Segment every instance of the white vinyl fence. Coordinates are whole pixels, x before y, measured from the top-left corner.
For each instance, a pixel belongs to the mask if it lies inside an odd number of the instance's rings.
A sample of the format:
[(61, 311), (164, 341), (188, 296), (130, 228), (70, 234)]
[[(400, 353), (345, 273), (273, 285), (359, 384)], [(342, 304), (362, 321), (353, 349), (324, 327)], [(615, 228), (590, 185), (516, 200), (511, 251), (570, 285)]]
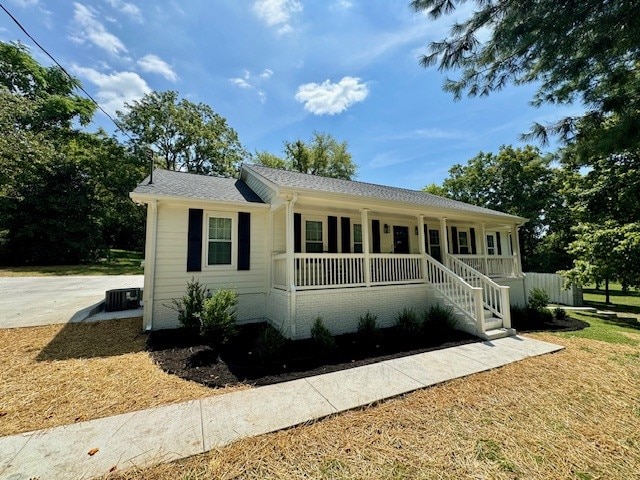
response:
[(551, 303), (561, 304), (571, 306), (581, 306), (583, 300), (581, 287), (573, 285), (567, 289), (563, 289), (564, 280), (559, 274), (545, 273), (535, 273), (531, 272), (525, 274), (524, 282), (525, 290), (525, 296), (527, 299), (534, 288), (538, 288), (543, 290), (549, 295)]

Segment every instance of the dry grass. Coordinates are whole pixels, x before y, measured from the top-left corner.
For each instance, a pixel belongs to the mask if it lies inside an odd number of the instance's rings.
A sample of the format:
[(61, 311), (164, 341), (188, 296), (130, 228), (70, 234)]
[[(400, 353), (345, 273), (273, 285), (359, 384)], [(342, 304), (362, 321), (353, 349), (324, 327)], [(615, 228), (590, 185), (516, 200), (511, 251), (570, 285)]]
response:
[(535, 358), (424, 390), (368, 408), (349, 412), (307, 425), (238, 442), (220, 450), (172, 463), (122, 473), (113, 477), (122, 480), (269, 478), (386, 479), (400, 478), (449, 479), (469, 478), (478, 479), (565, 479), (638, 479), (640, 472), (640, 334), (627, 332), (634, 345), (610, 343), (567, 335), (538, 334), (536, 338), (566, 345), (567, 349), (558, 353)]
[(213, 390), (165, 373), (153, 363), (148, 353), (144, 351), (145, 337), (140, 331), (141, 319), (81, 324), (56, 325), (41, 327), (0, 330), (0, 436), (82, 421), (180, 401), (199, 398), (233, 390), (232, 388)]

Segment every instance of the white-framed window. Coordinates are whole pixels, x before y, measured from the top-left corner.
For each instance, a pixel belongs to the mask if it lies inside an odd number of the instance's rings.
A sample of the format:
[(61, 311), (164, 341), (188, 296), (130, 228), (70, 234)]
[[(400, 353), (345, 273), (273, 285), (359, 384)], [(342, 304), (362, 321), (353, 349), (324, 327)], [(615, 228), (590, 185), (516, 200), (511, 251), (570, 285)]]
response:
[(234, 267), (236, 262), (237, 250), (237, 239), (236, 216), (232, 214), (209, 212), (206, 216), (206, 222), (204, 231), (206, 248), (204, 249), (205, 259), (204, 265), (208, 267), (222, 267), (220, 266)]
[(354, 223), (352, 228), (353, 232), (352, 231), (353, 245), (353, 253), (363, 253), (363, 244), (362, 229), (362, 225)]
[(470, 253), (469, 231), (460, 229), (458, 231), (458, 241), (459, 253), (464, 255)]
[(496, 255), (495, 237), (494, 234), (487, 234), (486, 236), (487, 250), (487, 254), (490, 255)]
[(305, 252), (308, 253), (322, 253), (326, 248), (326, 229), (327, 231), (326, 222), (324, 219), (309, 218), (305, 218), (304, 224)]

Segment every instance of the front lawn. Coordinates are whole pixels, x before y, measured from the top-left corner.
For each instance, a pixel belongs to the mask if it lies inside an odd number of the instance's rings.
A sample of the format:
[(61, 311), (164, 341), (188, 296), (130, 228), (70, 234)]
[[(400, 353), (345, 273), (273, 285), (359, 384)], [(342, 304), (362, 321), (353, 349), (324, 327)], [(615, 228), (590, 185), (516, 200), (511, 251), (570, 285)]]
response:
[(112, 249), (107, 257), (95, 263), (90, 264), (72, 265), (36, 266), (10, 267), (0, 267), (0, 277), (35, 276), (102, 275), (140, 275), (144, 273), (141, 264), (144, 258), (142, 253), (124, 250)]
[(606, 299), (604, 285), (601, 285), (599, 289), (595, 289), (595, 285), (590, 285), (583, 288), (585, 305), (594, 307), (599, 309), (631, 314), (640, 315), (640, 292), (634, 288), (626, 292), (623, 291), (621, 285), (617, 283), (610, 283), (609, 287), (610, 293), (610, 304), (606, 304), (605, 299)]
[(577, 332), (530, 334), (534, 338), (566, 346), (564, 351), (530, 359), (419, 391), (366, 408), (342, 413), (317, 422), (254, 438), (245, 439), (223, 448), (176, 462), (111, 474), (109, 480), (225, 478), (261, 479), (266, 478), (374, 479), (409, 478), (472, 479), (480, 478), (503, 479), (525, 478), (535, 480), (562, 479), (636, 478), (640, 467), (640, 331), (632, 325), (591, 315), (577, 315), (590, 326)]

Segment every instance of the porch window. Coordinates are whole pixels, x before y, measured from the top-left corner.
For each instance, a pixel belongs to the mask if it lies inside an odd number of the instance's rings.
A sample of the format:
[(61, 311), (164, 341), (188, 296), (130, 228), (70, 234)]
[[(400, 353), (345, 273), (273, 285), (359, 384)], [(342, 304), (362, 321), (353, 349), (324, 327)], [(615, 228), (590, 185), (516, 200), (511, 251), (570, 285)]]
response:
[(441, 262), (441, 254), (440, 235), (440, 231), (433, 229), (429, 229), (429, 245), (430, 255), (437, 260)]
[(362, 232), (362, 224), (353, 224), (353, 253), (363, 253)]
[(209, 217), (208, 228), (208, 238), (207, 265), (232, 265), (232, 219), (227, 217)]
[(469, 236), (467, 231), (463, 230), (458, 230), (458, 234), (459, 254), (469, 254), (470, 251), (469, 246)]
[(315, 221), (307, 220), (305, 223), (305, 248), (307, 253), (322, 253), (324, 241), (323, 240), (323, 221)]
[(490, 234), (489, 233), (486, 237), (487, 245), (487, 251), (488, 255), (494, 255), (496, 254), (495, 243), (495, 239), (494, 235)]

